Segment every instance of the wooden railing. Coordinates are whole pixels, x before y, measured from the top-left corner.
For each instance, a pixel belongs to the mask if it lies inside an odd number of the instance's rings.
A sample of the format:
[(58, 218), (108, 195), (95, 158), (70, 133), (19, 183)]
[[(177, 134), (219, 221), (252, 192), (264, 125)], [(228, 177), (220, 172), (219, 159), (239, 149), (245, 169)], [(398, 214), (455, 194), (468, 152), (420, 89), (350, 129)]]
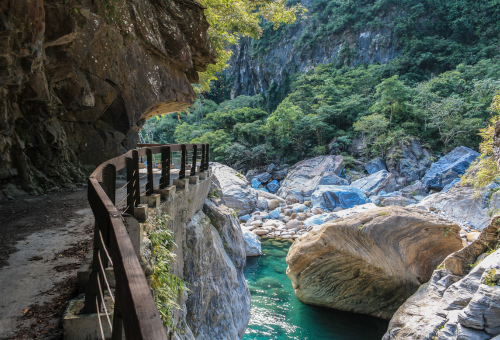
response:
[[(140, 205), (141, 188), (145, 186), (144, 195), (152, 195), (155, 188), (153, 172), (154, 155), (160, 154), (161, 175), (157, 189), (164, 189), (171, 184), (171, 165), (175, 159), (179, 160), (180, 169), (178, 173), (179, 179), (183, 179), (188, 175), (193, 176), (198, 172), (202, 173), (208, 170), (209, 158), (209, 144), (158, 145), (143, 144), (141, 149), (132, 150), (121, 156), (103, 163), (89, 176), (88, 191), (88, 199), (95, 218), (93, 264), (85, 294), (85, 304), (82, 313), (97, 313), (102, 339), (106, 338), (101, 322), (101, 315), (105, 314), (114, 340), (122, 339), (122, 328), (125, 332), (126, 339), (143, 340), (168, 340), (167, 335), (143, 271), (123, 221), (126, 214), (134, 216), (134, 208)], [(116, 283), (114, 294), (107, 280), (105, 269), (109, 266), (113, 267)], [(140, 185), (140, 159), (144, 156), (147, 160), (146, 181), (144, 185)], [(116, 191), (117, 171), (126, 169), (126, 184)], [(118, 193), (126, 188), (126, 197), (121, 201), (127, 204), (121, 208), (115, 201)], [(113, 318), (104, 301), (107, 294), (114, 307)], [(188, 152), (191, 159), (191, 167), (188, 166)]]

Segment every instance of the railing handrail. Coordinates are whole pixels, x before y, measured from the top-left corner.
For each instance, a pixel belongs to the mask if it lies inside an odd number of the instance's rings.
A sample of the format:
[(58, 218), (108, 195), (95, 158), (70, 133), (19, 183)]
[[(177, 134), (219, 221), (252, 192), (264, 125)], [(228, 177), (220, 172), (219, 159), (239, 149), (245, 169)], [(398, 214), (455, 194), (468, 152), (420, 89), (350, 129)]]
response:
[[(170, 164), (166, 163), (166, 159), (171, 160), (171, 152), (182, 151), (182, 165), (184, 169), (187, 161), (187, 150), (193, 150), (193, 163), (190, 175), (195, 171), (199, 149), (203, 150), (200, 171), (208, 170), (208, 144), (138, 144), (142, 149), (131, 150), (123, 155), (109, 160), (99, 165), (89, 177), (88, 199), (95, 218), (96, 225), (94, 235), (94, 254), (92, 271), (86, 293), (84, 310), (88, 312), (97, 312), (102, 336), (104, 337), (99, 313), (102, 308), (109, 318), (103, 298), (104, 291), (110, 288), (105, 276), (105, 269), (108, 264), (112, 264), (116, 279), (115, 296), (109, 291), (112, 301), (115, 302), (112, 329), (112, 340), (121, 339), (121, 329), (124, 328), (127, 339), (142, 340), (167, 340), (168, 337), (145, 276), (125, 226), (123, 215), (115, 205), (116, 171), (123, 169), (135, 159), (134, 177), (139, 173), (139, 168), (137, 158), (154, 154), (162, 153), (162, 163), (168, 165), (168, 169), (162, 172), (162, 179), (166, 178), (170, 181)], [(133, 194), (139, 196), (140, 190), (138, 176), (134, 178), (134, 188), (127, 187), (127, 196), (132, 195), (128, 190), (135, 190)], [(148, 181), (152, 181), (152, 170), (149, 165), (148, 170)], [(154, 186), (150, 183), (150, 195)], [(171, 150), (167, 157), (165, 150)], [(108, 197), (111, 193), (113, 198)]]

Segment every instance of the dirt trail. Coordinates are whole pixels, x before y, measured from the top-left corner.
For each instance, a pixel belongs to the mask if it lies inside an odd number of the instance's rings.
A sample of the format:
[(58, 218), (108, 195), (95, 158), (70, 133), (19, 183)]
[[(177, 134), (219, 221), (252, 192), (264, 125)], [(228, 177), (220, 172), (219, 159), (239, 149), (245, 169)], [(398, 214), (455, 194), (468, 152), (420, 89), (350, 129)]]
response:
[(62, 327), (61, 318), (68, 301), (77, 295), (76, 271), (85, 256), (92, 246), (92, 239), (94, 220), (87, 201), (87, 188), (83, 187), (73, 191), (62, 191), (35, 197), (23, 197), (10, 201), (0, 201), (0, 339), (62, 339)]

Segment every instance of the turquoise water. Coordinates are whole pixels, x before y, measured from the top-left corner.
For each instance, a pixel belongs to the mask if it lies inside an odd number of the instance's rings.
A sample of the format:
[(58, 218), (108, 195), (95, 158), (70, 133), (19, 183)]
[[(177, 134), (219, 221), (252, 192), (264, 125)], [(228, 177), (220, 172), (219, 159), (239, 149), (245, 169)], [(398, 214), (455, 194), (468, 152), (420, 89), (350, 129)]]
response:
[(387, 329), (388, 321), (369, 316), (304, 305), (295, 297), (291, 283), (286, 274), (287, 265), (285, 259), (291, 243), (284, 241), (277, 241), (265, 238), (262, 242), (263, 257), (248, 257), (244, 273), (250, 290), (252, 302), (251, 307), (251, 318), (244, 339), (249, 340), (283, 340), (287, 339), (308, 340), (354, 340), (380, 340)]

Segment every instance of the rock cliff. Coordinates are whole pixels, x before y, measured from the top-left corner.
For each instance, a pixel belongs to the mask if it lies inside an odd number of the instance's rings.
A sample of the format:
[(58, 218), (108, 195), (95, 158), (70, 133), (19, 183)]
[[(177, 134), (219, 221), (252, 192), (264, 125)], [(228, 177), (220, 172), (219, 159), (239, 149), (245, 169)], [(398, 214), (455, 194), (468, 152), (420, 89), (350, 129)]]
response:
[[(277, 32), (268, 27), (263, 33), (262, 40), (264, 48), (259, 49), (256, 42), (250, 39), (244, 39), (235, 48), (231, 63), (231, 73), (234, 83), (231, 94), (233, 98), (239, 95), (251, 95), (270, 92), (269, 96), (274, 96), (283, 91), (292, 74), (305, 72), (320, 64), (326, 64), (337, 61), (347, 65), (355, 65), (365, 63), (386, 63), (395, 57), (398, 52), (393, 25), (386, 25), (393, 22), (395, 17), (402, 15), (401, 10), (396, 8), (379, 12), (380, 28), (364, 26), (354, 29), (350, 25), (332, 34), (325, 33), (320, 35), (311, 17), (318, 15), (319, 8), (314, 7), (311, 0), (300, 0), (301, 4), (308, 8), (309, 12), (294, 24), (280, 28)], [(317, 36), (312, 39), (313, 33)]]
[(49, 188), (57, 183), (69, 183), (83, 178), (77, 163), (96, 165), (135, 146), (137, 142), (137, 133), (148, 117), (178, 111), (189, 106), (196, 97), (190, 84), (198, 81), (197, 71), (202, 71), (216, 59), (207, 34), (208, 25), (201, 7), (191, 0), (86, 0), (82, 1), (36, 0), (5, 0), (0, 5), (0, 124), (0, 185), (16, 183), (26, 191)]

